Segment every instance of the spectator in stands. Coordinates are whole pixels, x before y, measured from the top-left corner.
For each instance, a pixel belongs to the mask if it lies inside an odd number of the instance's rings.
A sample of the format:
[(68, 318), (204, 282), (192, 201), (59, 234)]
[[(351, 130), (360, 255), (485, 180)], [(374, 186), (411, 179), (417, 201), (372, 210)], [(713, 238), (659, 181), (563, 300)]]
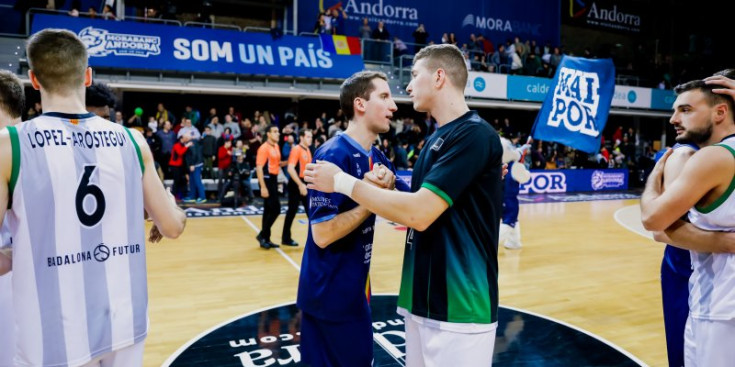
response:
[(161, 152), (161, 141), (159, 137), (155, 134), (151, 128), (145, 126), (144, 131), (144, 136), (154, 158), (154, 165), (158, 173), (159, 178), (163, 181), (163, 173), (160, 166), (159, 162), (155, 159), (160, 156)]
[(176, 134), (172, 130), (172, 126), (170, 121), (164, 121), (161, 129), (156, 132), (156, 134), (159, 138), (161, 142), (161, 155), (157, 158), (159, 158), (159, 163), (166, 177), (170, 176), (169, 169), (169, 163), (172, 155), (172, 151), (173, 147), (176, 142)]
[(458, 45), (458, 41), (457, 41), (455, 33), (451, 32), (450, 34), (449, 32), (448, 43), (449, 43), (456, 46)]
[(429, 35), (426, 31), (423, 23), (421, 23), (413, 33), (413, 35), (415, 46), (414, 53), (417, 53), (422, 47), (426, 46)]
[(518, 54), (522, 61), (525, 61), (528, 51), (524, 43), (519, 39), (521, 38), (516, 36), (514, 39), (514, 44), (515, 52), (518, 53)]
[(213, 135), (217, 137), (221, 137), (224, 132), (224, 127), (219, 121), (219, 117), (215, 116), (209, 121), (211, 122), (207, 125), (211, 130)]
[[(154, 132), (155, 133), (160, 130), (158, 122), (156, 121), (154, 116), (149, 116), (149, 118), (147, 126), (151, 128)], [(137, 117), (139, 121), (141, 116), (137, 116), (137, 114), (129, 119), (128, 120), (128, 124), (136, 123), (135, 122), (134, 117)]]
[(468, 71), (472, 70), (472, 61), (471, 61), (469, 52), (463, 52), (463, 56), (465, 60), (465, 64)]
[(314, 27), (313, 33), (318, 34), (325, 34), (328, 32), (328, 28), (327, 19), (323, 13), (320, 13)]
[(408, 153), (407, 151), (408, 147), (408, 143), (404, 140), (399, 140), (398, 144), (396, 145), (394, 150), (395, 156), (393, 162), (397, 170), (408, 170)]
[(202, 152), (203, 163), (202, 176), (208, 178), (213, 178), (213, 164), (217, 157), (217, 139), (212, 135), (212, 131), (209, 127), (205, 127), (204, 131), (201, 138)]
[(561, 51), (559, 47), (553, 47), (553, 52), (550, 57), (550, 61), (549, 63), (555, 73), (555, 71), (560, 63), (561, 61), (562, 56)]
[(377, 27), (373, 30), (371, 35), (373, 39), (378, 40), (388, 41), (390, 39), (390, 35), (387, 29), (382, 21), (379, 21)]
[(362, 19), (362, 25), (359, 27), (358, 34), (360, 34), (361, 39), (368, 39), (370, 38), (372, 34), (372, 30), (369, 24), (368, 19), (366, 17)]
[(396, 62), (400, 56), (401, 58), (401, 55), (405, 55), (408, 51), (408, 47), (401, 39), (397, 37), (393, 37), (393, 57), (396, 58)]
[(442, 44), (447, 44), (449, 41), (449, 37), (447, 33), (443, 33), (440, 41), (441, 41)]
[(253, 131), (252, 121), (248, 118), (245, 118), (241, 123), (241, 134), (240, 138), (248, 147), (252, 147), (252, 146), (257, 140), (257, 139)]
[(197, 125), (197, 129), (198, 127), (202, 131), (204, 127), (207, 126), (212, 123), (213, 118), (216, 117), (217, 117), (217, 112), (216, 108), (211, 108), (209, 112), (209, 116), (207, 118), (201, 125)]
[(332, 27), (332, 34), (342, 35), (346, 35), (345, 22), (347, 18), (347, 14), (342, 7), (340, 2), (335, 7), (331, 9)]
[(482, 50), (485, 55), (489, 55), (493, 53), (494, 53), (495, 49), (493, 44), (490, 40), (485, 38), (483, 34), (479, 34), (477, 37), (477, 41), (476, 42), (478, 46), (478, 48)]
[(523, 63), (519, 52), (517, 51), (511, 54), (511, 59), (510, 74), (518, 74), (522, 73), (523, 65)]
[(181, 127), (177, 133), (177, 137), (180, 137), (185, 134), (189, 136), (192, 141), (198, 141), (201, 137), (199, 130), (192, 126), (192, 122), (188, 118), (182, 117), (181, 123)]
[(174, 116), (166, 109), (163, 103), (159, 103), (157, 107), (157, 111), (155, 117), (159, 124), (164, 122), (165, 121), (170, 121), (173, 127), (174, 126), (176, 125), (176, 120)]
[(476, 54), (474, 56), (474, 60), (472, 63), (472, 70), (483, 72), (486, 72), (491, 71), (491, 67), (487, 64), (485, 55), (484, 54), (480, 55)]
[(94, 19), (97, 18), (97, 12), (95, 8), (93, 7), (89, 7), (88, 10), (88, 16), (90, 19)]
[(320, 136), (324, 136), (324, 137), (328, 136), (327, 132), (324, 127), (324, 123), (320, 120), (322, 119), (317, 118), (315, 122), (315, 128), (312, 134), (316, 137)]
[(531, 76), (539, 76), (542, 72), (542, 68), (540, 60), (534, 52), (530, 52), (528, 55), (524, 64), (524, 74)]
[(173, 185), (172, 192), (177, 199), (182, 199), (188, 196), (188, 191), (186, 183), (186, 167), (184, 158), (187, 150), (192, 144), (189, 135), (182, 135), (173, 146), (168, 164), (170, 170), (173, 177)]
[(219, 147), (217, 155), (218, 179), (218, 193), (222, 194), (223, 182), (226, 176), (226, 172), (229, 168), (232, 161), (233, 149), (232, 144), (232, 140), (226, 140), (223, 145)]
[(116, 20), (116, 17), (110, 5), (106, 4), (105, 4), (103, 8), (102, 15), (103, 19), (108, 20)]
[(232, 116), (233, 121), (239, 123), (242, 119), (242, 115), (239, 111), (238, 113), (233, 106), (230, 106), (228, 109), (228, 114)]
[(505, 49), (505, 45), (500, 44), (496, 50), (491, 57), (491, 63), (494, 67), (495, 70), (502, 73), (505, 70), (507, 70), (508, 60), (507, 54)]
[(122, 112), (118, 111), (115, 112), (115, 117), (114, 122), (117, 124), (124, 125), (124, 121), (125, 122), (123, 118)]
[(185, 117), (189, 119), (191, 123), (191, 125), (195, 127), (201, 131), (200, 122), (201, 116), (199, 111), (195, 109), (190, 105), (186, 105), (185, 110), (186, 111), (182, 114), (182, 118)]
[(226, 115), (225, 116), (225, 122), (224, 127), (225, 129), (229, 128), (232, 134), (234, 139), (237, 139), (242, 135), (240, 127), (238, 123), (233, 120), (233, 116), (229, 114), (228, 114)]
[(206, 202), (206, 197), (202, 179), (203, 155), (201, 141), (192, 139), (188, 143), (188, 148), (185, 154), (185, 164), (188, 168), (189, 180), (189, 190), (188, 197), (184, 198), (184, 202), (191, 203), (202, 203)]
[(619, 125), (618, 125), (615, 131), (612, 135), (612, 140), (613, 142), (622, 140), (623, 136), (623, 127)]
[(543, 143), (539, 140), (537, 147), (537, 149), (532, 152), (531, 159), (531, 169), (544, 169), (546, 165), (546, 159), (543, 153)]
[(314, 142), (314, 147), (312, 153), (313, 155), (313, 151), (314, 151), (320, 147), (321, 145), (325, 143), (326, 139), (324, 135), (320, 135), (319, 137), (318, 135)]

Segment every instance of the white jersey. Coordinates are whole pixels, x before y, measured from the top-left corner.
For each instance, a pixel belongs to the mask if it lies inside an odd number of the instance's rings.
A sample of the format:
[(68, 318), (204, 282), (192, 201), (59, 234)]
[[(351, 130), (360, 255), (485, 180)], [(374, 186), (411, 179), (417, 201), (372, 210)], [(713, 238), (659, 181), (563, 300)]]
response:
[[(690, 315), (696, 319), (715, 320), (728, 320), (735, 319), (735, 254), (718, 254), (690, 251), (693, 271), (689, 281), (690, 296), (689, 297)], [(734, 177), (727, 191), (712, 204), (704, 208), (692, 208), (688, 215), (690, 222), (698, 228), (711, 231), (735, 231), (735, 196), (732, 191), (735, 187), (735, 179)], [(735, 156), (735, 137), (726, 139), (717, 145), (726, 148)]]
[(143, 214), (142, 161), (139, 148), (126, 128), (90, 114), (75, 115), (58, 113), (48, 113), (9, 128), (14, 163), (10, 183), (11, 204), (7, 218), (13, 240), (13, 295), (17, 335), (15, 365), (50, 366), (79, 366), (98, 356), (129, 346), (144, 339), (148, 331), (146, 270)]
[[(15, 349), (15, 328), (13, 316), (12, 291), (12, 271), (4, 275), (0, 275), (0, 367), (4, 367), (13, 366), (13, 357)], [(7, 220), (4, 220), (0, 233), (0, 252), (11, 255), (9, 251), (12, 244), (12, 239), (10, 235)]]

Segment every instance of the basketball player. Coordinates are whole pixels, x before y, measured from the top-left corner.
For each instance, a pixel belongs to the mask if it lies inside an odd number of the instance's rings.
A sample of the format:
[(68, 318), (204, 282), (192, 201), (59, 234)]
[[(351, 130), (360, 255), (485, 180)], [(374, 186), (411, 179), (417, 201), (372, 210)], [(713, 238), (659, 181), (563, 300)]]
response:
[[(372, 254), (375, 216), (343, 194), (309, 191), (309, 211), (310, 225), (299, 280), (297, 304), (302, 311), (301, 336), (301, 351), (304, 362), (313, 367), (343, 366), (367, 367), (372, 365), (373, 357), (372, 325), (369, 303), (371, 293), (369, 271)], [(386, 75), (380, 72), (364, 71), (355, 74), (344, 81), (340, 90), (340, 104), (349, 125), (346, 131), (323, 144), (315, 153), (315, 159), (328, 161), (341, 167), (352, 177), (362, 178), (364, 174), (384, 188), (393, 189), (397, 182), (398, 188), (407, 190), (408, 186), (401, 180), (396, 181), (392, 164), (373, 144), (379, 134), (389, 131), (391, 118), (397, 107), (392, 98)], [(381, 171), (384, 179), (383, 183), (376, 181), (371, 170)]]
[(116, 99), (115, 96), (108, 86), (102, 83), (94, 82), (85, 90), (85, 100), (86, 110), (91, 113), (93, 113), (106, 120), (110, 120), (111, 110), (115, 108)]
[(262, 228), (260, 232), (256, 237), (259, 242), (261, 248), (267, 249), (281, 247), (271, 241), (271, 228), (277, 218), (280, 214), (280, 205), (277, 179), (281, 166), (281, 157), (280, 148), (278, 144), (280, 135), (279, 129), (276, 125), (270, 124), (265, 129), (267, 140), (258, 148), (256, 156), (256, 173), (259, 184), (261, 197), (264, 199), (264, 207), (262, 219)]
[[(12, 366), (15, 343), (15, 332), (13, 315), (12, 282), (10, 270), (12, 269), (11, 254), (12, 241), (7, 223), (3, 223), (0, 232), (0, 329), (0, 366)], [(19, 123), (25, 106), (25, 96), (23, 86), (18, 77), (9, 71), (0, 69), (0, 129)]]
[(498, 310), (498, 271), (497, 256), (498, 234), (502, 205), (502, 147), (496, 131), (474, 111), (470, 111), (463, 97), (468, 75), (462, 53), (455, 45), (429, 45), (416, 54), (412, 71), (412, 79), (407, 88), (416, 111), (430, 112), (440, 126), (426, 143), (413, 169), (411, 193), (383, 190), (370, 186), (343, 172), (334, 164), (323, 162), (308, 165), (304, 176), (310, 189), (344, 194), (366, 209), (389, 220), (411, 227), (407, 235), (398, 310), (405, 317), (407, 366), (490, 366), (492, 362)]
[(303, 181), (303, 175), (307, 164), (312, 161), (312, 155), (310, 149), (312, 142), (312, 131), (308, 129), (303, 129), (299, 131), (299, 144), (294, 147), (289, 154), (287, 170), (289, 174), (288, 191), (288, 208), (283, 226), (282, 241), (284, 245), (298, 246), (298, 243), (292, 239), (291, 232), (291, 227), (300, 203), (304, 206), (305, 211), (308, 217), (308, 201), (306, 184)]
[(180, 235), (185, 225), (186, 216), (166, 193), (153, 168), (153, 158), (143, 136), (85, 111), (85, 88), (92, 83), (92, 69), (87, 67), (88, 56), (84, 44), (73, 33), (63, 30), (47, 29), (30, 36), (26, 50), (30, 68), (29, 76), (32, 86), (40, 91), (44, 115), (0, 131), (0, 217), (6, 214), (13, 241), (13, 293), (17, 339), (14, 365), (115, 366), (141, 366), (143, 345), (148, 329), (144, 227), (141, 213), (145, 208), (164, 236), (174, 238)]
[[(702, 148), (687, 160), (678, 176), (663, 190), (663, 175), (671, 149), (661, 158), (650, 175), (641, 200), (642, 221), (647, 230), (662, 231), (677, 223), (678, 218), (688, 212), (688, 217), (694, 227), (708, 231), (735, 231), (735, 198), (731, 194), (735, 184), (735, 133), (734, 104), (731, 97), (711, 92), (714, 87), (698, 80), (676, 86), (677, 99), (674, 103), (674, 112), (670, 120), (677, 132), (677, 141), (688, 140)], [(735, 350), (723, 346), (722, 342), (728, 340), (735, 332), (735, 310), (730, 306), (735, 299), (735, 268), (731, 254), (717, 253), (690, 244), (693, 271), (689, 281), (689, 315), (684, 334), (684, 364), (688, 366), (729, 366), (735, 356)]]

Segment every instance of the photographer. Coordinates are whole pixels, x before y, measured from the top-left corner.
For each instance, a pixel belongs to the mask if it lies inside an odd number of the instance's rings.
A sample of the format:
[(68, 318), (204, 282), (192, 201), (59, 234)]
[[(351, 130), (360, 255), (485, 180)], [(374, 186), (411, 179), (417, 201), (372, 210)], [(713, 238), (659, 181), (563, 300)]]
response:
[(245, 156), (241, 149), (233, 152), (234, 159), (224, 173), (223, 184), (219, 194), (219, 200), (222, 205), (231, 204), (225, 197), (226, 193), (232, 188), (234, 195), (231, 205), (235, 208), (240, 206), (243, 202), (241, 198), (240, 190), (243, 190), (248, 202), (252, 202), (254, 199), (250, 184), (250, 176), (251, 172), (249, 164), (244, 160)]

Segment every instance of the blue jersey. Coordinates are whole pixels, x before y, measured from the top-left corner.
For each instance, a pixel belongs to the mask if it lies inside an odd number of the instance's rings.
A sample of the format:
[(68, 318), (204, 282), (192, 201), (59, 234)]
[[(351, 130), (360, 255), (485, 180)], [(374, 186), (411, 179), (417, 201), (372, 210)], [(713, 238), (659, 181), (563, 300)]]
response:
[[(339, 214), (355, 208), (357, 204), (348, 197), (338, 193), (329, 194), (309, 189), (309, 215), (310, 225), (302, 261), (298, 288), (297, 305), (305, 312), (319, 319), (341, 322), (362, 319), (370, 317), (369, 301), (370, 293), (369, 272), (372, 250), (375, 215), (371, 215), (352, 232), (323, 249), (319, 248), (315, 243), (312, 236), (311, 225), (331, 220)], [(382, 152), (374, 147), (368, 152), (353, 139), (346, 134), (341, 134), (327, 142), (316, 151), (313, 159), (328, 161), (337, 165), (345, 172), (360, 179), (371, 170), (373, 163), (381, 163), (395, 173), (395, 169)], [(397, 189), (406, 188), (408, 185), (397, 179)]]

